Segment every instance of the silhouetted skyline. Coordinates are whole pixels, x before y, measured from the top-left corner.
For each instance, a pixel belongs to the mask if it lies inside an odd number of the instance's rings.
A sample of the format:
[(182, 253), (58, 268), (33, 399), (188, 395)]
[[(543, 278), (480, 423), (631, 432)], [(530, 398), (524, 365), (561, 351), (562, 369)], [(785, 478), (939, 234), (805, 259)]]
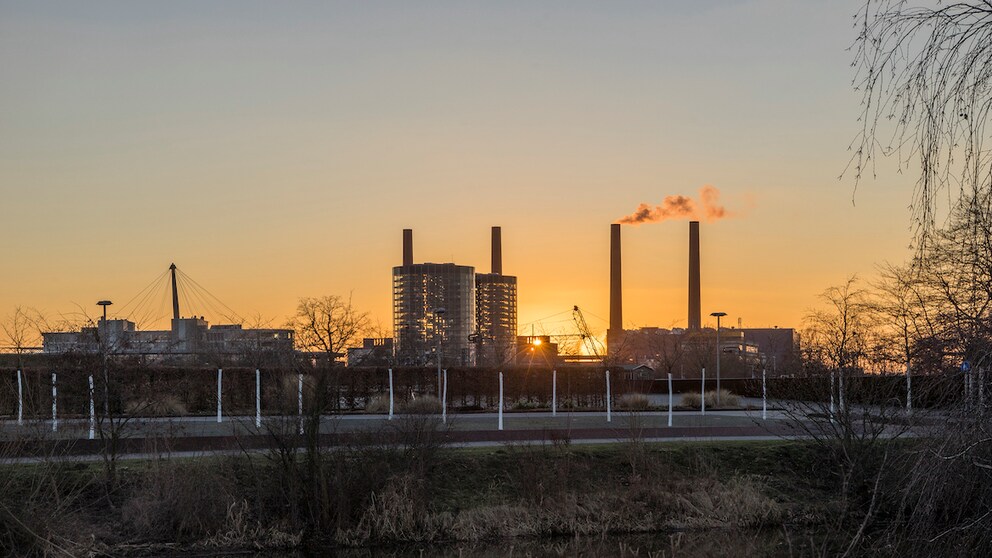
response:
[[(261, 2), (174, 2), (153, 4), (0, 2), (0, 123), (0, 178), (5, 198), (0, 233), (7, 240), (0, 314), (22, 305), (53, 313), (133, 294), (174, 260), (241, 312), (283, 323), (301, 296), (348, 294), (383, 324), (390, 323), (390, 268), (402, 259), (396, 231), (411, 227), (418, 233), (419, 260), (488, 266), (488, 224), (502, 224), (506, 267), (519, 276), (520, 325), (580, 305), (592, 316), (608, 316), (609, 247), (604, 229), (645, 202), (652, 208), (671, 196), (698, 198), (701, 187), (711, 185), (734, 216), (708, 225), (702, 240), (703, 314), (719, 309), (751, 326), (796, 325), (819, 291), (853, 273), (871, 274), (875, 262), (904, 260), (909, 229), (909, 206), (913, 178), (892, 173), (853, 192), (853, 182), (836, 180), (848, 160), (859, 99), (850, 86), (853, 1), (673, 1), (655, 5), (586, 2), (505, 4), (324, 3), (289, 7)], [(624, 229), (625, 325), (685, 326), (687, 255), (683, 224), (662, 223)]]

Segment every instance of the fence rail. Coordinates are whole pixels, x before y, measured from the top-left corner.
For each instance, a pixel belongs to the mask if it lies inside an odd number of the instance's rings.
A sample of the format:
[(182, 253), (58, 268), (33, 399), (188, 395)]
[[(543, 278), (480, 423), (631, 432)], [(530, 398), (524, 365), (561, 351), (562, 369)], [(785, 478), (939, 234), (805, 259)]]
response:
[[(108, 409), (117, 414), (182, 416), (214, 414), (217, 410), (217, 368), (110, 367), (106, 369), (89, 367), (60, 369), (26, 367), (19, 372), (16, 368), (0, 368), (0, 416), (51, 419), (53, 406), (52, 373), (57, 372), (57, 409), (60, 417), (85, 417), (91, 410), (90, 374), (94, 379), (93, 397), (98, 409)], [(365, 368), (257, 369), (242, 367), (224, 367), (220, 402), (225, 415), (283, 414), (292, 416), (299, 412), (299, 376), (302, 372), (304, 408), (310, 409), (319, 394), (327, 412), (367, 412), (372, 405), (376, 412), (388, 412), (390, 379), (389, 368)], [(504, 408), (509, 409), (550, 408), (554, 398), (558, 409), (606, 409), (606, 367), (579, 367), (549, 368), (448, 368), (446, 401), (451, 412), (497, 409), (499, 398), (499, 372), (503, 373)], [(851, 402), (882, 403), (906, 398), (904, 376), (856, 376), (845, 379)], [(392, 389), (397, 409), (417, 397), (440, 395), (436, 368), (394, 368)], [(914, 406), (927, 407), (962, 398), (965, 389), (960, 374), (913, 377)], [(808, 377), (768, 378), (767, 387), (769, 399), (825, 400), (830, 394), (828, 374)], [(668, 394), (668, 377), (655, 378), (615, 367), (610, 377), (613, 404), (626, 394)], [(723, 378), (721, 387), (743, 396), (761, 398), (763, 385), (759, 379)], [(674, 393), (699, 393), (700, 379), (674, 379), (671, 384)], [(707, 377), (706, 390), (715, 389), (715, 381)], [(375, 405), (378, 397), (384, 405)]]

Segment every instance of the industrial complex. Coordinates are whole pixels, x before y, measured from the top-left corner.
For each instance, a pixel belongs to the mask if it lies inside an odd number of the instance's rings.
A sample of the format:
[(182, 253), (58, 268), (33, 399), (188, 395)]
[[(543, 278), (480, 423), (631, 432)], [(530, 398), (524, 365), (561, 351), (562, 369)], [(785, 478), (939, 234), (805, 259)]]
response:
[[(492, 227), (492, 273), (476, 273), (473, 267), (447, 263), (414, 263), (412, 229), (403, 230), (403, 265), (393, 268), (393, 339), (366, 339), (364, 347), (354, 349), (355, 360), (349, 351), (349, 365), (396, 364), (421, 366), (440, 363), (445, 366), (552, 365), (565, 362), (575, 364), (587, 363), (639, 367), (669, 372), (678, 377), (693, 377), (717, 351), (727, 359), (728, 374), (749, 375), (762, 367), (772, 370), (788, 367), (798, 357), (799, 337), (793, 328), (702, 327), (700, 222), (688, 222), (689, 264), (687, 293), (688, 305), (687, 328), (668, 329), (656, 327), (625, 329), (623, 323), (621, 224), (610, 225), (610, 312), (605, 351), (601, 350), (577, 305), (572, 312), (578, 334), (558, 335), (517, 335), (517, 278), (502, 273), (501, 227)], [(583, 341), (583, 354), (559, 354), (556, 337), (579, 336)], [(391, 354), (381, 349), (391, 347)], [(378, 353), (376, 360), (367, 357)]]
[[(757, 369), (772, 371), (789, 368), (798, 358), (799, 338), (794, 329), (726, 327), (719, 320), (726, 314), (715, 312), (718, 328), (702, 328), (700, 222), (688, 222), (689, 259), (687, 293), (688, 311), (686, 328), (645, 327), (626, 330), (623, 320), (622, 245), (621, 223), (610, 224), (609, 326), (605, 333), (605, 347), (591, 330), (578, 306), (573, 306), (574, 333), (523, 335), (518, 330), (518, 277), (502, 273), (502, 230), (498, 225), (491, 228), (491, 270), (480, 274), (474, 267), (452, 263), (414, 263), (413, 229), (402, 230), (402, 264), (392, 268), (392, 337), (364, 339), (362, 346), (348, 348), (345, 357), (348, 366), (397, 366), (494, 367), (510, 365), (551, 366), (565, 363), (621, 366), (670, 373), (675, 377), (695, 377), (716, 353), (724, 357), (727, 377), (753, 375)], [(203, 316), (181, 316), (176, 266), (169, 267), (172, 302), (171, 329), (140, 331), (131, 319), (108, 319), (105, 310), (110, 301), (101, 301), (105, 314), (95, 325), (70, 332), (47, 332), (43, 334), (43, 353), (94, 352), (105, 349), (115, 354), (154, 357), (246, 354), (254, 351), (291, 353), (294, 349), (294, 332), (290, 329), (248, 329), (236, 324), (210, 326)], [(579, 338), (580, 351), (566, 338)], [(560, 352), (567, 344), (573, 350)]]
[(84, 327), (78, 331), (66, 332), (43, 332), (43, 353), (56, 354), (109, 352), (113, 354), (159, 358), (170, 357), (185, 357), (201, 355), (219, 355), (236, 356), (260, 353), (283, 353), (293, 351), (295, 333), (290, 329), (248, 329), (239, 324), (209, 325), (203, 316), (181, 317), (176, 265), (172, 264), (169, 269), (171, 282), (172, 316), (170, 330), (137, 330), (135, 322), (127, 319), (107, 319), (106, 309), (112, 302), (100, 301), (105, 313), (94, 326)]
[(403, 365), (423, 365), (440, 360), (443, 365), (462, 366), (506, 364), (515, 354), (517, 327), (517, 278), (502, 274), (501, 228), (492, 227), (492, 268), (490, 273), (476, 273), (475, 268), (451, 263), (414, 263), (412, 229), (403, 230), (403, 265), (393, 267), (393, 322), (395, 361)]

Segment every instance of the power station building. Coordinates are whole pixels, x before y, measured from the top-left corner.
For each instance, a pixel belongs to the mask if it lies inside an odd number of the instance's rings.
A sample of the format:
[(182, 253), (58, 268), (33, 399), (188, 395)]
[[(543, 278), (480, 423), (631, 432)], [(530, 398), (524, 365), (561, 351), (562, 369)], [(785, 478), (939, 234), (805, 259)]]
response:
[(764, 366), (770, 371), (787, 369), (798, 361), (800, 336), (791, 328), (730, 328), (721, 326), (718, 336), (716, 329), (702, 327), (700, 256), (700, 225), (698, 221), (689, 221), (688, 226), (689, 251), (687, 328), (670, 330), (656, 327), (646, 327), (630, 330), (624, 329), (622, 316), (623, 304), (621, 242), (621, 224), (611, 224), (610, 248), (610, 316), (607, 334), (607, 361), (618, 365), (647, 365), (655, 369), (664, 369), (681, 374), (695, 375), (708, 359), (718, 353), (731, 359), (724, 366), (737, 366), (738, 370), (727, 370), (738, 375), (750, 374)]
[(413, 263), (412, 229), (403, 230), (403, 265), (393, 267), (393, 314), (394, 348), (397, 362), (402, 365), (423, 365), (439, 362), (447, 366), (497, 365), (513, 358), (515, 350), (517, 319), (517, 277), (503, 275), (501, 261), (501, 227), (492, 227), (492, 273), (477, 274), (474, 267), (457, 265), (453, 263)]

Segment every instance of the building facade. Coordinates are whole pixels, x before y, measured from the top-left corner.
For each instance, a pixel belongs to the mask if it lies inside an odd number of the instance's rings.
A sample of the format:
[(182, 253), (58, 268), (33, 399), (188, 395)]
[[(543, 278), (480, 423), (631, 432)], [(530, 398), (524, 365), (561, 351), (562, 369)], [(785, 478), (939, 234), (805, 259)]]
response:
[(476, 273), (474, 267), (457, 265), (453, 263), (413, 263), (413, 237), (411, 228), (403, 230), (403, 265), (393, 267), (393, 321), (395, 362), (400, 365), (417, 366), (440, 362), (445, 365), (460, 366), (484, 365), (491, 366), (512, 362), (516, 355), (517, 335), (517, 277), (502, 274), (501, 227), (492, 227), (492, 269), (490, 273)]
[(476, 331), (475, 267), (458, 265), (451, 263), (424, 263), (393, 267), (393, 325), (396, 360), (400, 365), (426, 365), (440, 360), (442, 365), (470, 366), (475, 364), (475, 344), (469, 339)]
[(517, 277), (493, 273), (476, 275), (476, 312), (477, 334), (474, 338), (477, 345), (477, 364), (487, 366), (496, 366), (513, 361), (516, 354), (517, 340)]
[(170, 330), (137, 330), (135, 322), (124, 319), (100, 319), (94, 327), (82, 327), (79, 331), (65, 332), (43, 332), (43, 353), (51, 354), (74, 353), (97, 353), (105, 350), (111, 354), (155, 357), (201, 355), (247, 356), (261, 352), (291, 352), (294, 347), (294, 331), (287, 329), (246, 329), (237, 324), (210, 326), (203, 317), (173, 318)]

